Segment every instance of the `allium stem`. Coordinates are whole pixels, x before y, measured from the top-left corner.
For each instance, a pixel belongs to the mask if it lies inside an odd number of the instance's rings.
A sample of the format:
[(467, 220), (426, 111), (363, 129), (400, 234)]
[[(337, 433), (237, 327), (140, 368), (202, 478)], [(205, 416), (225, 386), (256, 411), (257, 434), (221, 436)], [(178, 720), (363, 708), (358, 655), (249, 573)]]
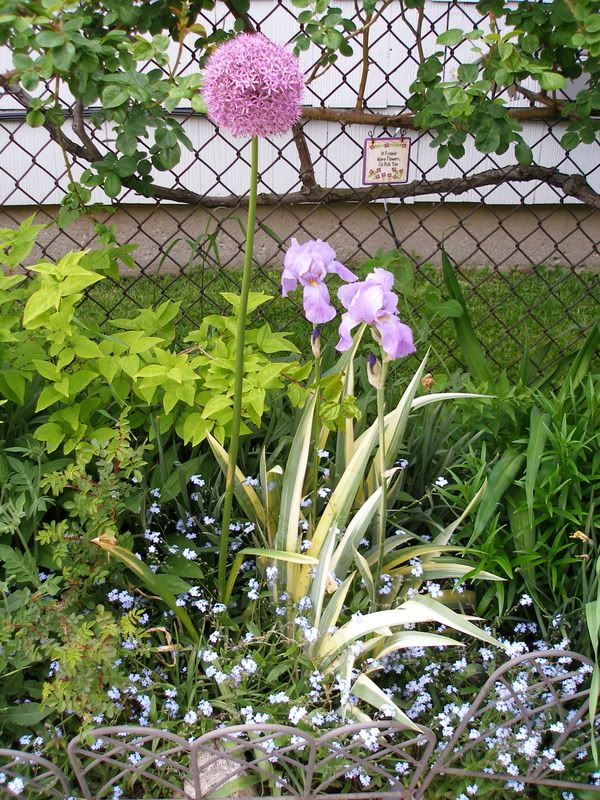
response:
[(385, 462), (385, 378), (386, 368), (385, 353), (382, 352), (381, 377), (377, 391), (377, 410), (379, 443), (378, 452), (378, 470), (381, 489), (377, 530), (377, 550), (378, 554), (376, 572), (374, 578), (375, 601), (376, 605), (381, 582), (381, 577), (383, 566), (386, 529), (387, 499), (387, 480), (385, 474), (386, 469)]
[(232, 512), (236, 467), (239, 448), (244, 368), (244, 352), (247, 309), (252, 268), (257, 196), (258, 172), (258, 137), (254, 136), (251, 140), (251, 169), (249, 201), (247, 219), (244, 261), (240, 296), (237, 317), (232, 429), (229, 446), (228, 461), (222, 519), (218, 571), (218, 582), (220, 598), (224, 598), (227, 582), (227, 561), (229, 546), (231, 516)]

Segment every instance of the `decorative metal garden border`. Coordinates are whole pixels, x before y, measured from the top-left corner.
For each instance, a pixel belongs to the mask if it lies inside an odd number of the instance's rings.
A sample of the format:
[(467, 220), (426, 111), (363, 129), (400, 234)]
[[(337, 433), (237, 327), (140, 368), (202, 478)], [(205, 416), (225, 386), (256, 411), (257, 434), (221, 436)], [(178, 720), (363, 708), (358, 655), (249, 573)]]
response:
[[(232, 726), (217, 729), (191, 742), (169, 732), (143, 727), (107, 727), (90, 730), (72, 740), (68, 748), (70, 762), (80, 790), (72, 792), (71, 782), (62, 771), (41, 756), (0, 749), (0, 798), (31, 798), (103, 800), (113, 797), (115, 787), (127, 786), (120, 800), (128, 798), (198, 800), (205, 797), (282, 798), (357, 800), (388, 798), (395, 800), (421, 800), (441, 776), (453, 776), (459, 786), (466, 781), (494, 781), (500, 788), (509, 782), (555, 788), (559, 791), (582, 790), (600, 794), (600, 786), (589, 781), (595, 768), (588, 754), (591, 734), (588, 717), (589, 689), (585, 686), (593, 665), (585, 656), (567, 651), (555, 650), (530, 653), (511, 659), (488, 678), (449, 739), (441, 743), (429, 727), (416, 732), (397, 722), (380, 721), (351, 724), (314, 736), (300, 728), (269, 724)], [(525, 753), (529, 741), (530, 758), (526, 764), (504, 759), (505, 770), (500, 771), (481, 766), (481, 758), (512, 740)]]

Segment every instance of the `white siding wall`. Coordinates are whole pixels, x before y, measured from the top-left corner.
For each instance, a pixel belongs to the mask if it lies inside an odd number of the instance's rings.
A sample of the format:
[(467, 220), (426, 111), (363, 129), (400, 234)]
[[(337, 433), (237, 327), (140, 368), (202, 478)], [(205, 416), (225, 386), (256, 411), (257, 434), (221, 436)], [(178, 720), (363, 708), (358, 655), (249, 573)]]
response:
[[(66, 186), (64, 162), (59, 146), (50, 141), (45, 129), (31, 129), (24, 122), (0, 120), (0, 201), (4, 206), (59, 203)], [(244, 193), (247, 186), (247, 163), (236, 154), (239, 147), (243, 156), (248, 153), (244, 142), (214, 136), (214, 128), (206, 119), (195, 117), (186, 120), (186, 129), (196, 152), (183, 151), (181, 162), (175, 170), (181, 185), (198, 192), (219, 195)], [(416, 75), (417, 63), (401, 43), (414, 41), (409, 28), (402, 22), (395, 21), (390, 32), (386, 19), (380, 19), (371, 27), (370, 52), (374, 63), (370, 69), (366, 95), (370, 109), (390, 112), (401, 111), (410, 86)], [(360, 186), (362, 142), (370, 132), (369, 126), (351, 125), (342, 136), (339, 124), (314, 121), (305, 126), (318, 180), (324, 186)], [(515, 162), (511, 151), (503, 156), (483, 157), (468, 143), (466, 156), (457, 164), (449, 163), (443, 170), (437, 167), (430, 135), (408, 132), (413, 141), (409, 179), (451, 177)], [(562, 125), (555, 125), (551, 137), (544, 122), (524, 123), (525, 138), (533, 149), (536, 162), (545, 166), (559, 166), (566, 172), (592, 173), (597, 164), (596, 145), (582, 146), (569, 156), (559, 147)], [(262, 191), (287, 192), (298, 188), (297, 153), (289, 136), (261, 143)], [(347, 83), (342, 82), (339, 70), (332, 68), (311, 84), (306, 93), (305, 104), (319, 107), (322, 97), (331, 108), (346, 108), (354, 105), (360, 74), (358, 47), (355, 56), (339, 61), (347, 76)], [(425, 23), (424, 51), (426, 55), (434, 51), (436, 37), (448, 28), (474, 28), (478, 15), (473, 5), (464, 3), (459, 6), (426, 0), (425, 14), (434, 24)], [(517, 203), (525, 193), (527, 203), (556, 203), (560, 196), (553, 188), (531, 183), (518, 185), (517, 191), (509, 186), (474, 191), (452, 198), (459, 202)], [(288, 41), (297, 29), (292, 4), (273, 12), (273, 0), (253, 0), (252, 13), (266, 35), (280, 42)], [(446, 63), (446, 78), (450, 77), (460, 62), (469, 59), (469, 45), (462, 45)], [(19, 108), (11, 96), (0, 96), (0, 112)], [(10, 52), (0, 48), (0, 71), (12, 67)], [(312, 48), (301, 56), (303, 66), (308, 70), (317, 55)], [(157, 183), (173, 185), (175, 178), (171, 173), (156, 173)], [(121, 199), (125, 202), (154, 202), (126, 191)], [(112, 137), (108, 125), (96, 133), (100, 140), (108, 141)], [(348, 15), (353, 13), (353, 0), (338, 0)], [(600, 170), (596, 169), (589, 180), (600, 191)], [(206, 22), (218, 22), (220, 18), (217, 5)], [(517, 97), (510, 102), (516, 106), (527, 106), (527, 101)], [(432, 195), (413, 199), (417, 203), (438, 199)], [(192, 59), (182, 72), (197, 69)], [(105, 201), (104, 193), (97, 191), (93, 199)], [(278, 148), (283, 148), (286, 160), (277, 158)], [(389, 11), (391, 20), (398, 13), (395, 5)], [(409, 11), (409, 22), (415, 23), (415, 11)], [(71, 100), (68, 93), (62, 92), (64, 102)], [(73, 172), (77, 176), (81, 170), (75, 165)], [(209, 167), (198, 161), (197, 153)]]

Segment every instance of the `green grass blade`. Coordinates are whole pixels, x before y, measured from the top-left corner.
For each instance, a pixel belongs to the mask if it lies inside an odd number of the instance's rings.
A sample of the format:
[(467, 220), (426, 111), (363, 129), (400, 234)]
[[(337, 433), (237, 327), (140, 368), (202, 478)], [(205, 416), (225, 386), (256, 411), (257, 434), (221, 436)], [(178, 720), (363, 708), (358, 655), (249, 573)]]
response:
[(336, 535), (335, 529), (332, 528), (329, 533), (319, 555), (319, 564), (312, 583), (311, 600), (315, 621), (320, 618), (323, 607), (324, 600), (328, 584), (330, 580), (331, 568), (330, 566), (332, 553), (335, 545)]
[[(417, 631), (404, 631), (386, 639), (385, 644), (377, 653), (377, 662), (379, 662), (387, 656), (396, 651), (402, 649), (417, 647), (442, 646), (454, 646), (465, 647), (464, 643), (439, 634)], [(375, 671), (382, 668), (380, 664), (376, 664), (374, 667), (370, 667), (367, 672)]]
[[(275, 549), (283, 551), (292, 552), (296, 550), (298, 542), (298, 532), (300, 517), (300, 508), (311, 442), (311, 433), (317, 395), (313, 392), (308, 398), (299, 424), (293, 439), (283, 479), (278, 527), (275, 537)], [(287, 589), (291, 592), (292, 571), (288, 571)]]
[(519, 473), (525, 460), (525, 455), (514, 448), (508, 448), (493, 468), (488, 478), (487, 486), (480, 503), (474, 525), (472, 539), (474, 540), (482, 534), (487, 524), (496, 510), (498, 504)]
[(525, 489), (530, 526), (533, 527), (534, 519), (533, 509), (534, 493), (537, 477), (541, 462), (548, 433), (549, 415), (544, 413), (535, 405), (531, 408), (529, 438), (526, 456), (525, 483)]
[(434, 544), (447, 544), (453, 534), (469, 515), (473, 509), (481, 499), (487, 487), (487, 480), (485, 480), (480, 488), (459, 517), (451, 523), (438, 534), (433, 541)]
[(365, 702), (375, 707), (379, 712), (383, 709), (392, 709), (394, 717), (397, 721), (405, 725), (409, 729), (417, 731), (421, 730), (418, 725), (411, 720), (390, 698), (385, 692), (381, 689), (365, 674), (360, 674), (352, 686), (351, 693)]
[(365, 558), (355, 548), (354, 550), (355, 562), (366, 588), (372, 607), (375, 605), (376, 595), (376, 589), (369, 564)]
[(260, 548), (248, 547), (239, 551), (236, 555), (228, 576), (224, 598), (224, 602), (227, 602), (231, 596), (236, 579), (246, 555), (253, 555), (287, 563), (296, 564), (314, 567), (319, 564), (318, 560), (307, 555), (294, 552), (289, 552), (266, 548)]
[(493, 373), (484, 351), (477, 336), (460, 286), (455, 274), (455, 269), (446, 252), (442, 249), (442, 261), (444, 282), (450, 298), (457, 301), (463, 307), (461, 316), (452, 318), (456, 333), (457, 339), (466, 367), (474, 378), (480, 383), (493, 383)]
[[(319, 557), (320, 551), (327, 536), (332, 527), (340, 529), (344, 527), (365, 472), (377, 437), (377, 427), (375, 423), (367, 432), (367, 436), (363, 437), (360, 445), (355, 451), (348, 467), (337, 484), (325, 508), (322, 513), (312, 538), (312, 544), (307, 553), (315, 557)], [(293, 590), (293, 595), (296, 600), (303, 596), (307, 593), (309, 578), (307, 570), (301, 570), (300, 576)]]
[[(340, 579), (344, 578), (352, 562), (354, 549), (362, 538), (370, 524), (377, 509), (381, 494), (380, 486), (360, 507), (348, 524), (336, 548), (331, 561), (331, 571)], [(395, 474), (396, 470), (389, 470), (388, 474)]]
[(354, 578), (356, 573), (352, 573), (345, 580), (336, 590), (331, 597), (320, 617), (320, 619), (315, 616), (314, 621), (315, 626), (318, 627), (320, 635), (326, 634), (331, 627), (337, 626), (337, 622), (342, 609), (351, 584)]
[(566, 376), (565, 385), (576, 387), (589, 375), (592, 363), (597, 354), (600, 344), (600, 324), (596, 323), (591, 329), (581, 348), (577, 353), (572, 363)]

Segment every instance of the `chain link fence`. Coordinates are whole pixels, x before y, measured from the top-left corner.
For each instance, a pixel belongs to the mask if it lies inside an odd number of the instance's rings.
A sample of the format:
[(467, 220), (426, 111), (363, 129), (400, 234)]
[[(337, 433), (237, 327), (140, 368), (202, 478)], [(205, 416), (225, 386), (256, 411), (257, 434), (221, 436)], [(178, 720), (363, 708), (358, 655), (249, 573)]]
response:
[[(303, 119), (292, 135), (261, 141), (259, 218), (260, 228), (256, 244), (256, 286), (277, 295), (282, 254), (291, 237), (328, 239), (344, 262), (355, 266), (382, 250), (396, 249), (413, 268), (417, 287), (408, 300), (415, 319), (430, 316), (430, 339), (448, 354), (448, 320), (438, 319), (427, 305), (428, 287), (441, 287), (440, 254), (442, 244), (455, 263), (470, 310), (488, 351), (499, 367), (512, 367), (524, 349), (546, 348), (546, 360), (555, 358), (583, 337), (597, 317), (600, 211), (566, 196), (559, 187), (537, 180), (493, 183), (470, 180), (472, 176), (514, 164), (514, 155), (484, 156), (469, 142), (465, 157), (438, 168), (431, 134), (411, 129), (405, 105), (421, 60), (437, 50), (436, 38), (449, 28), (490, 28), (473, 3), (427, 0), (421, 12), (390, 1), (375, 20), (366, 19), (350, 0), (340, 0), (345, 15), (353, 17), (359, 30), (353, 55), (319, 70), (319, 52), (313, 46), (300, 56), (308, 78)], [(244, 237), (243, 218), (249, 168), (249, 143), (231, 138), (202, 115), (183, 105), (175, 110), (194, 146), (174, 169), (156, 174), (156, 181), (167, 190), (151, 200), (126, 189), (107, 209), (96, 211), (96, 218), (115, 223), (119, 242), (137, 244), (135, 273), (89, 291), (90, 314), (101, 321), (167, 297), (179, 299), (184, 325), (196, 324), (206, 313), (221, 312), (227, 307), (219, 291), (236, 289)], [(15, 225), (35, 210), (38, 222), (52, 221), (69, 181), (87, 166), (83, 159), (66, 154), (45, 128), (30, 129), (17, 99), (7, 93), (0, 99), (0, 225)], [(585, 177), (597, 192), (600, 183), (597, 143), (566, 152), (559, 146), (564, 124), (536, 106), (526, 92), (508, 98), (538, 164)], [(361, 186), (364, 138), (405, 135), (411, 139), (408, 185), (393, 196), (382, 197)], [(297, 31), (296, 10), (287, 0), (254, 0), (250, 10), (255, 27), (278, 42), (289, 41)], [(71, 248), (92, 247), (95, 237), (93, 223), (84, 217), (63, 230), (53, 225), (42, 233), (35, 257), (56, 258)], [(275, 300), (261, 312), (280, 330), (296, 325), (300, 309), (297, 300)], [(86, 136), (102, 154), (111, 148), (114, 137), (108, 125), (93, 126), (91, 108), (81, 114)], [(231, 27), (232, 21), (223, 2), (200, 20), (208, 30)], [(471, 54), (461, 46), (445, 48), (445, 74), (448, 78)], [(184, 43), (177, 72), (184, 74), (199, 70), (192, 46)], [(63, 89), (60, 98), (67, 115), (73, 111), (72, 99)], [(63, 132), (75, 138), (78, 119), (68, 120)], [(10, 54), (3, 53), (1, 67), (10, 69)], [(168, 193), (185, 198), (193, 202), (174, 203)], [(420, 47), (414, 47), (415, 33), (420, 33)], [(92, 200), (107, 203), (100, 193)]]

